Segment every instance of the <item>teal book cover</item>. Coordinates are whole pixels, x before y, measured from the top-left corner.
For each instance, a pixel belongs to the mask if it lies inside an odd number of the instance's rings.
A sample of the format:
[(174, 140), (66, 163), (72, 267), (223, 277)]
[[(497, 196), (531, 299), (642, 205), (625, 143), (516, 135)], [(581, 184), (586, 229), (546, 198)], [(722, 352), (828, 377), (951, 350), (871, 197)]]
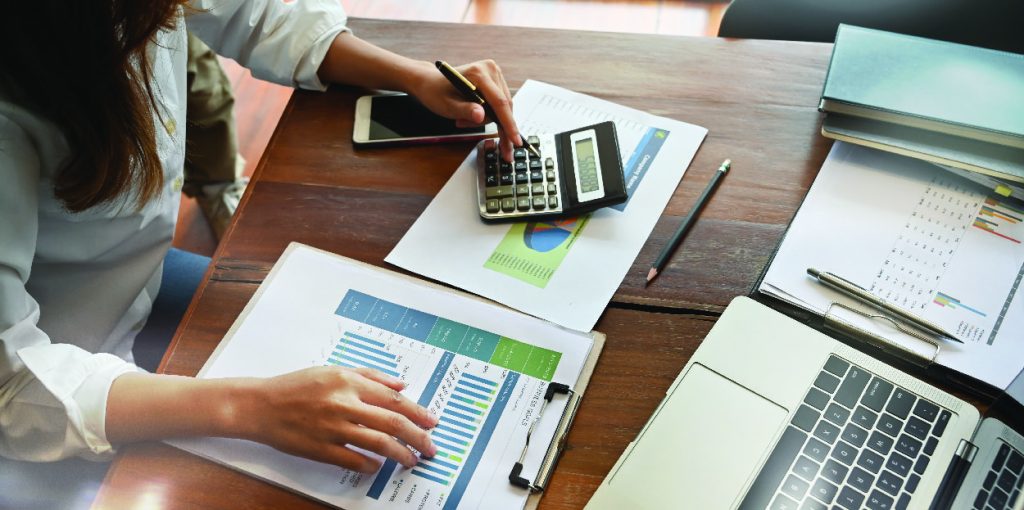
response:
[(1024, 55), (969, 46), (841, 24), (838, 31), (822, 96), (822, 110), (909, 125), (1014, 146), (1024, 146)]

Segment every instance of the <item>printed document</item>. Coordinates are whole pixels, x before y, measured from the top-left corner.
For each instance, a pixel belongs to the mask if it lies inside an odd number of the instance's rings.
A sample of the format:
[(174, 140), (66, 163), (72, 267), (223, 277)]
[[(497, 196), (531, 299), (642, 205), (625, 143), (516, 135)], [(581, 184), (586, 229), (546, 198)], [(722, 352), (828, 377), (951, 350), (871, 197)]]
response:
[[(810, 267), (839, 275), (880, 297), (956, 335), (964, 344), (939, 339), (938, 363), (1004, 389), (1024, 367), (1024, 243), (1024, 207), (973, 182), (922, 161), (841, 142), (836, 142), (795, 218), (759, 290), (823, 315), (834, 301), (874, 314), (882, 313), (859, 306), (855, 300), (823, 286), (805, 272)], [(901, 332), (884, 321), (860, 319), (849, 314), (841, 318), (925, 356), (934, 355), (934, 347)]]
[(513, 98), (519, 129), (525, 134), (557, 133), (609, 120), (615, 122), (629, 198), (626, 203), (603, 209), (582, 217), (563, 220), (492, 225), (483, 223), (478, 214), (476, 151), (471, 152), (452, 177), (385, 260), (400, 267), (467, 290), (544, 319), (582, 332), (591, 330), (640, 251), (707, 133), (707, 129), (639, 111), (536, 81), (527, 81)]
[[(351, 509), (392, 509), (523, 508), (529, 491), (512, 486), (507, 479), (525, 444), (527, 431), (536, 419), (548, 381), (575, 385), (594, 343), (590, 335), (571, 331), (463, 294), (297, 244), (291, 245), (199, 375), (204, 378), (273, 376), (313, 366), (371, 367), (404, 380), (408, 385), (403, 394), (438, 415), (441, 421), (430, 433), (439, 453), (409, 469), (387, 459), (378, 472), (368, 475), (285, 454), (270, 447), (242, 440), (211, 438), (168, 441), (178, 447), (335, 506)], [(566, 401), (557, 399), (546, 407), (530, 443), (523, 476), (535, 475), (553, 435)]]

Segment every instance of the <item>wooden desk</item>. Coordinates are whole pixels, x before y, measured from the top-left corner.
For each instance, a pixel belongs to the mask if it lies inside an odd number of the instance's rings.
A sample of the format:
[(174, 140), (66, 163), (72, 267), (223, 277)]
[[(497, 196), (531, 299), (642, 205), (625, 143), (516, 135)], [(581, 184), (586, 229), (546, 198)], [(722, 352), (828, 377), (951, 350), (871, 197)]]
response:
[[(406, 22), (352, 20), (359, 36), (418, 59), (463, 62), (492, 57), (499, 62), (513, 89), (529, 77), (710, 129), (708, 136), (651, 237), (596, 327), (608, 335), (607, 344), (542, 507), (581, 508), (657, 405), (665, 391), (733, 296), (749, 294), (825, 157), (829, 143), (818, 134), (820, 118), (816, 108), (831, 46), (806, 43), (741, 41)], [(439, 190), (470, 149), (471, 144), (357, 151), (350, 144), (354, 101), (363, 91), (336, 87), (325, 94), (300, 92), (292, 98), (231, 227), (162, 367), (165, 373), (195, 375), (288, 243), (297, 241), (378, 265)], [(126, 447), (112, 466), (95, 508), (319, 508), (316, 503), (159, 443)], [(670, 264), (649, 289), (642, 287), (647, 268), (721, 161), (729, 156), (734, 167)]]

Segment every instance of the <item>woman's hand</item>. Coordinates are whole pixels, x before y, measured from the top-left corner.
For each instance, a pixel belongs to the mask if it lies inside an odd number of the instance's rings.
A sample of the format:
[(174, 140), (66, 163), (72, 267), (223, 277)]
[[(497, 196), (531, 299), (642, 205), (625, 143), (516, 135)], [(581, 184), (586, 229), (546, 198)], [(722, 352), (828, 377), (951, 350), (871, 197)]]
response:
[[(502, 154), (505, 160), (511, 161), (513, 146), (520, 144), (521, 137), (513, 115), (512, 96), (499, 67), (493, 60), (484, 60), (457, 67), (458, 71), (477, 87), (495, 113), (499, 124), (500, 144)], [(462, 127), (481, 125), (485, 122), (485, 113), (482, 106), (466, 99), (433, 65), (429, 65), (429, 70), (419, 74), (419, 79), (409, 87), (409, 91), (426, 106), (437, 114), (456, 120), (457, 124)]]
[(414, 448), (429, 458), (437, 451), (424, 428), (431, 428), (437, 424), (437, 419), (425, 409), (400, 394), (405, 385), (402, 381), (371, 369), (350, 369), (335, 367), (316, 367), (258, 381), (252, 400), (237, 418), (250, 421), (243, 429), (243, 437), (269, 445), (284, 452), (362, 472), (372, 473), (380, 468), (379, 462), (351, 448), (356, 447), (393, 459), (407, 467), (415, 465), (419, 459), (405, 444)]

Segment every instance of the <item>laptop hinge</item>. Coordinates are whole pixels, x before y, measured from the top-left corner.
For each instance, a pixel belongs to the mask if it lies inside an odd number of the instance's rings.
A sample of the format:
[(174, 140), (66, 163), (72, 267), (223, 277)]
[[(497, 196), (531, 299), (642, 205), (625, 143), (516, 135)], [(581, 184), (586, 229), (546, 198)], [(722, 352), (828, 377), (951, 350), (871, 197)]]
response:
[(944, 475), (929, 510), (949, 510), (970, 467), (977, 453), (978, 449), (975, 445), (965, 439), (961, 439)]

